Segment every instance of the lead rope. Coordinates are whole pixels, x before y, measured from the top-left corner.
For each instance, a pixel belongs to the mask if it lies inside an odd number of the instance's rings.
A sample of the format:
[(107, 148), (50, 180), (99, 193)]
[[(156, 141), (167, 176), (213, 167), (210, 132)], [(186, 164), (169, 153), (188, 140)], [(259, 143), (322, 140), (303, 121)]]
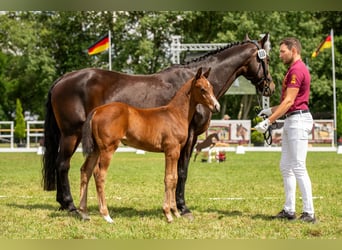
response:
[[(272, 124), (271, 127), (270, 125), (263, 135), (264, 137), (264, 141), (269, 145), (273, 144), (272, 143)], [(259, 106), (255, 107), (255, 110), (257, 116), (262, 110), (259, 97), (257, 94), (257, 98)], [(267, 119), (269, 117), (266, 115), (262, 115), (263, 120)], [(276, 126), (278, 125), (276, 124), (275, 124)]]

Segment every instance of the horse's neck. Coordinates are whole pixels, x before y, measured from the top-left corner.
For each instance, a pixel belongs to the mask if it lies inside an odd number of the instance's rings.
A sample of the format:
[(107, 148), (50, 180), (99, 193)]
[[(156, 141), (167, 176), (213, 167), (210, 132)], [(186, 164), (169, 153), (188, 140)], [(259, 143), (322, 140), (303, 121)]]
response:
[(192, 100), (191, 96), (191, 92), (192, 80), (190, 80), (184, 84), (175, 95), (167, 106), (180, 114), (180, 116), (188, 120), (189, 124), (194, 114), (196, 105), (198, 105)]
[(208, 80), (212, 83), (214, 89), (214, 93), (217, 98), (219, 98), (225, 94), (236, 78), (242, 74), (242, 68), (250, 56), (250, 53), (247, 54), (248, 48), (246, 43), (239, 43), (223, 50), (215, 54), (210, 55), (206, 57), (199, 61), (193, 62), (188, 64), (188, 67), (192, 68), (193, 72), (197, 70), (199, 66), (211, 68), (211, 72)]

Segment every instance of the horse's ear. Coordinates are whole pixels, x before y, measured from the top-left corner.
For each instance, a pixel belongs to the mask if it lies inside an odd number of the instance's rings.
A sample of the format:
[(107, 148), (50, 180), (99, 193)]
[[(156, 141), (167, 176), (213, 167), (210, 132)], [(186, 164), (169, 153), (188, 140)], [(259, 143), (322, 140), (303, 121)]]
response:
[(261, 39), (260, 44), (261, 42), (261, 47), (265, 49), (265, 50), (268, 55), (271, 49), (271, 44), (269, 38), (269, 33), (266, 33), (264, 37)]
[(197, 72), (195, 78), (195, 80), (197, 80), (201, 77), (202, 73), (202, 67), (200, 67)]
[(211, 70), (211, 68), (210, 68), (202, 75), (206, 78), (208, 78), (209, 74)]
[(247, 33), (246, 34), (244, 40), (245, 41), (250, 41), (250, 39)]

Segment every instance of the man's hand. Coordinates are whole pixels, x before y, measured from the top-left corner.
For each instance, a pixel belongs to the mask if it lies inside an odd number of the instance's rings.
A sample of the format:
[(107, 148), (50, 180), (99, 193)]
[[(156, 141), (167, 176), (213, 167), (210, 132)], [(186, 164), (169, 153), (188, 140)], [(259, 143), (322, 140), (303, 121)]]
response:
[(256, 125), (255, 128), (258, 132), (263, 133), (265, 133), (271, 124), (269, 120), (270, 119), (266, 119)]
[(263, 116), (268, 117), (272, 115), (272, 108), (266, 108), (268, 109), (263, 109), (263, 110), (259, 112), (258, 116), (261, 117), (265, 117)]

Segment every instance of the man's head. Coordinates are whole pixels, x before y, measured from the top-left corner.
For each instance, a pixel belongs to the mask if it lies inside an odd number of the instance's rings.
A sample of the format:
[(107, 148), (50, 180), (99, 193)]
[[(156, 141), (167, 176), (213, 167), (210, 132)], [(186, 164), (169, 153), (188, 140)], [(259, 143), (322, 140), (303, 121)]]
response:
[(289, 38), (285, 38), (278, 44), (280, 44), (279, 55), (280, 59), (282, 60), (284, 64), (290, 65), (295, 61), (301, 58), (301, 51), (302, 49), (301, 44), (299, 40), (293, 37), (287, 37)]

